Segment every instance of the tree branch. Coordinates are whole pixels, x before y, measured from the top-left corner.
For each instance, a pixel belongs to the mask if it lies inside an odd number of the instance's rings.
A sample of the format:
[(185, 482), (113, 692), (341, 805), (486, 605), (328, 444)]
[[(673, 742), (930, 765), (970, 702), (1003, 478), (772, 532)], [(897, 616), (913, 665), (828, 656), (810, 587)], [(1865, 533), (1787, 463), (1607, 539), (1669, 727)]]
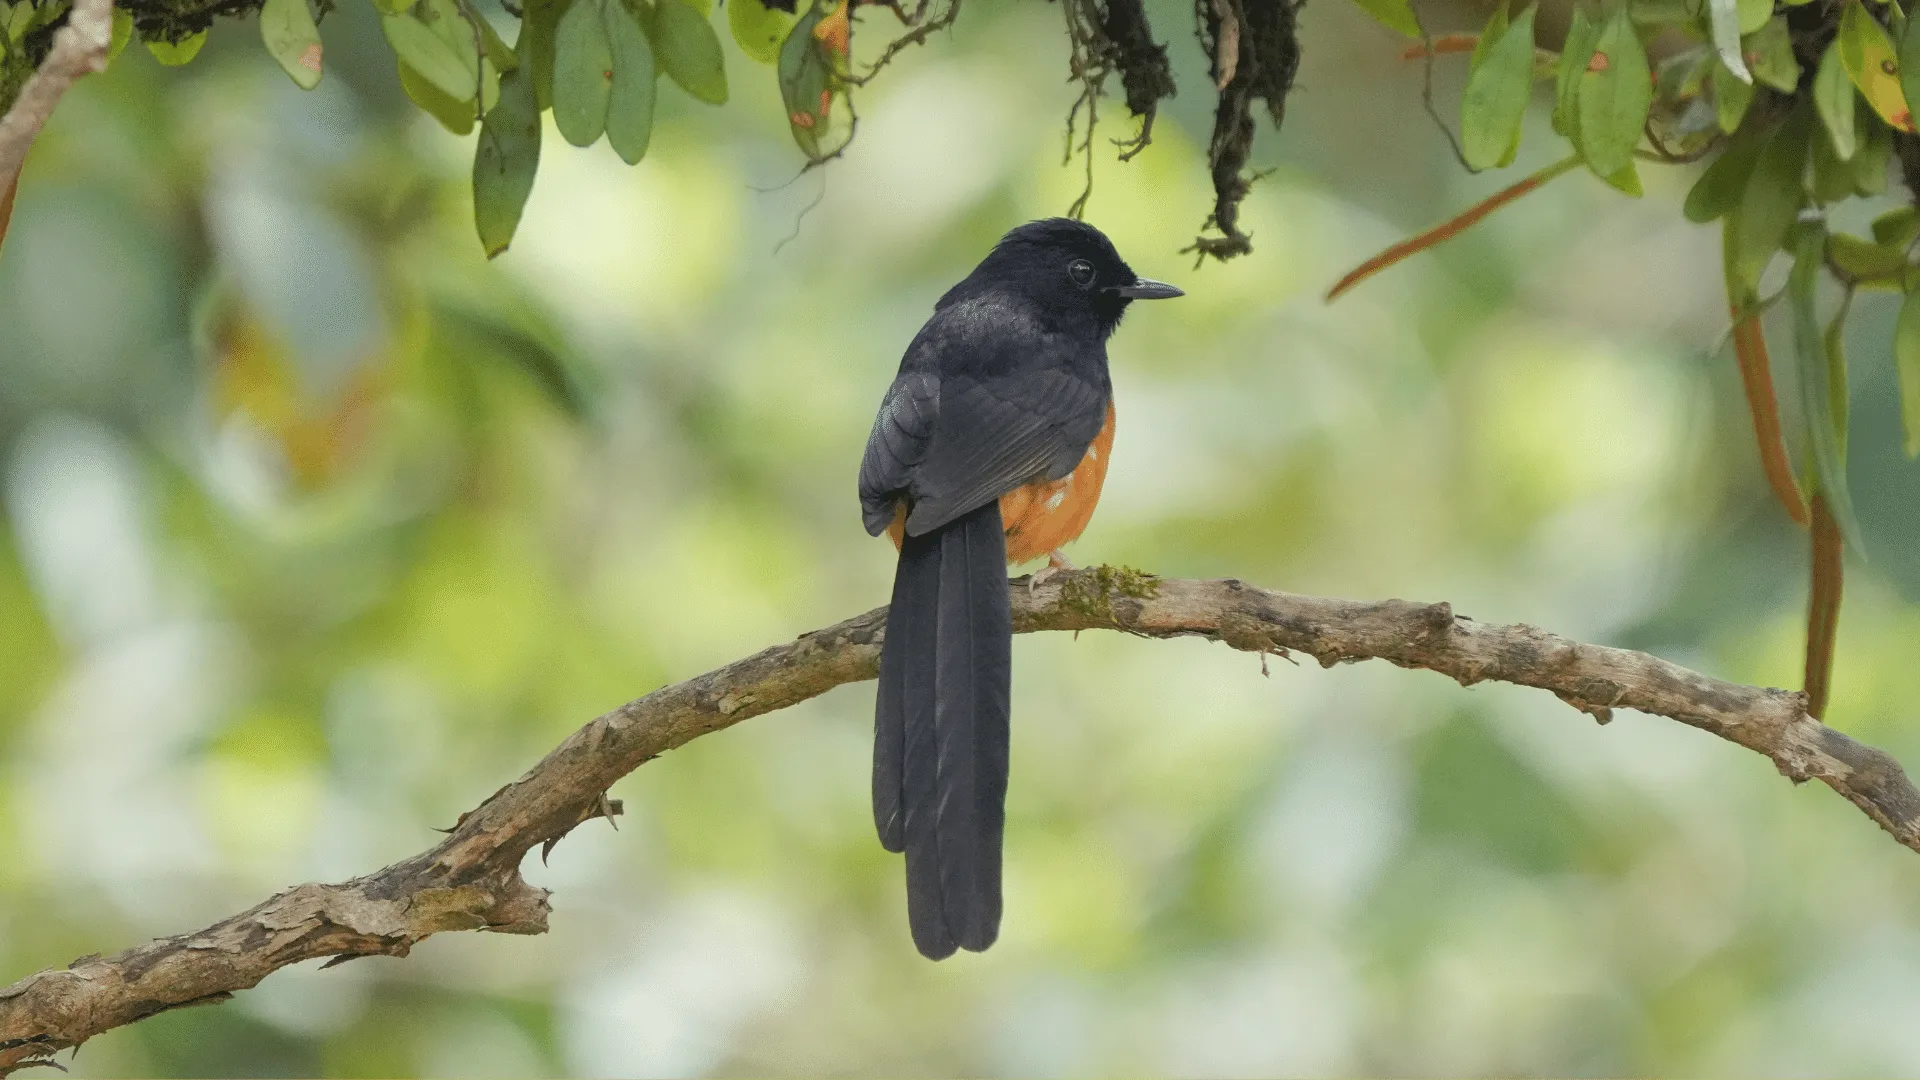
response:
[[(547, 892), (522, 880), (519, 865), (535, 845), (546, 850), (581, 822), (619, 811), (604, 797), (609, 786), (647, 761), (704, 734), (874, 676), (887, 613), (883, 607), (655, 692), (593, 720), (459, 821), (449, 836), (431, 850), (345, 884), (300, 886), (196, 933), (156, 940), (113, 956), (83, 958), (65, 969), (42, 971), (0, 991), (0, 1073), (50, 1061), (54, 1051), (170, 1008), (222, 1000), (284, 966), (316, 957), (401, 956), (430, 934), (457, 929), (536, 934), (546, 930)], [(1721, 681), (1640, 652), (1579, 643), (1524, 625), (1478, 624), (1442, 603), (1358, 602), (1273, 592), (1232, 581), (1161, 580), (1138, 572), (1101, 567), (1062, 575), (1030, 592), (1022, 579), (1011, 584), (1016, 631), (1110, 629), (1151, 638), (1198, 636), (1256, 653), (1306, 652), (1325, 666), (1371, 658), (1437, 671), (1466, 685), (1492, 680), (1545, 689), (1604, 723), (1617, 707), (1670, 717), (1762, 753), (1795, 782), (1818, 778), (1852, 802), (1905, 846), (1920, 852), (1920, 796), (1894, 758), (1808, 717), (1804, 694)]]
[(112, 28), (112, 0), (76, 0), (66, 24), (55, 34), (51, 51), (23, 87), (5, 115), (0, 117), (0, 193), (10, 193), (33, 143), (59, 101), (77, 78), (105, 69)]

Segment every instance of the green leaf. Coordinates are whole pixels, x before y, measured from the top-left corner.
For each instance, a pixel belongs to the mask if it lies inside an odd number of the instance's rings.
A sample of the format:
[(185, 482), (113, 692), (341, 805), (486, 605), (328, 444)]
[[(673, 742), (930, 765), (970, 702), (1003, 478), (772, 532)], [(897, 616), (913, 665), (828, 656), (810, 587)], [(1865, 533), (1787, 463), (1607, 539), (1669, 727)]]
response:
[(480, 106), (481, 114), (492, 109), (498, 100), (500, 71), (493, 65), (492, 60), (483, 60), (481, 65)]
[(499, 101), (482, 122), (473, 168), (474, 213), (477, 232), (488, 258), (493, 258), (509, 247), (537, 173), (541, 140), (540, 110), (533, 89), (531, 72), (524, 67), (502, 74)]
[(1741, 81), (1723, 63), (1715, 62), (1713, 73), (1713, 81), (1718, 125), (1724, 133), (1731, 134), (1739, 129), (1755, 95), (1755, 88), (1751, 83)]
[[(656, 100), (656, 74), (653, 52), (644, 31), (621, 0), (607, 0), (605, 8), (606, 31), (611, 48), (613, 77), (610, 90), (605, 131), (610, 145), (627, 164), (636, 164), (644, 155), (649, 144)], [(736, 5), (755, 0), (734, 0)]]
[(1625, 167), (1613, 175), (1603, 178), (1608, 185), (1634, 198), (1643, 197), (1644, 191), (1634, 162), (1630, 159)]
[(777, 70), (777, 75), (792, 134), (797, 144), (810, 160), (819, 160), (821, 134), (828, 121), (836, 71), (826, 51), (814, 32), (826, 13), (817, 5), (807, 10), (797, 21), (783, 44)]
[(109, 62), (117, 58), (132, 38), (134, 29), (134, 21), (131, 13), (117, 6), (114, 10), (108, 53)]
[(1575, 5), (1556, 71), (1556, 101), (1553, 117), (1554, 130), (1577, 145), (1578, 121), (1577, 91), (1580, 76), (1585, 70), (1597, 43), (1601, 26), (1588, 19), (1583, 7)]
[(1769, 21), (1773, 13), (1773, 0), (1737, 0), (1738, 22), (1739, 33), (1744, 35), (1758, 30)]
[(1534, 44), (1533, 31), (1535, 7), (1531, 6), (1491, 45), (1486, 47), (1478, 64), (1471, 69), (1463, 95), (1461, 135), (1463, 153), (1469, 165), (1480, 169), (1510, 164), (1520, 143), (1522, 123), (1531, 94)]
[[(495, 58), (503, 56), (508, 63), (518, 64), (486, 19), (461, 6), (463, 0), (420, 0), (411, 10), (412, 17), (424, 25), (461, 59), (462, 66), (468, 72), (477, 72), (481, 114), (492, 108), (498, 97), (499, 65)], [(471, 74), (464, 92), (466, 99), (473, 98), (474, 84)]]
[(1895, 45), (1885, 30), (1859, 0), (1848, 0), (1841, 16), (1839, 32), (1835, 42), (1848, 75), (1870, 106), (1891, 126), (1906, 131), (1914, 130), (1902, 84)]
[(1751, 292), (1795, 221), (1805, 198), (1803, 182), (1811, 124), (1808, 109), (1797, 108), (1771, 132), (1758, 156), (1738, 210), (1731, 271), (1745, 289)]
[(1809, 223), (1797, 236), (1793, 270), (1787, 285), (1798, 355), (1798, 380), (1802, 418), (1807, 426), (1815, 481), (1812, 493), (1822, 494), (1849, 546), (1864, 556), (1846, 476), (1846, 415), (1844, 353), (1829, 346), (1839, 344), (1837, 335), (1824, 335), (1816, 314), (1817, 287), (1825, 249), (1824, 229), (1817, 223)]
[(1920, 292), (1910, 292), (1902, 304), (1896, 323), (1893, 348), (1899, 379), (1906, 454), (1910, 457), (1920, 456)]
[(1602, 178), (1616, 174), (1632, 160), (1632, 153), (1641, 138), (1652, 97), (1651, 75), (1647, 57), (1623, 4), (1602, 29), (1594, 54), (1580, 76), (1578, 89), (1580, 146), (1591, 169)]
[[(469, 33), (463, 48), (451, 34), (437, 28), (446, 15), (427, 0), (423, 1), (407, 14), (383, 16), (381, 22), (388, 43), (405, 64), (447, 97), (457, 101), (473, 101), (480, 84), (480, 58)], [(436, 27), (429, 27), (425, 18), (435, 19)]]
[(1743, 45), (1754, 81), (1788, 94), (1796, 91), (1801, 75), (1801, 70), (1794, 53), (1791, 37), (1784, 17), (1775, 17), (1758, 31), (1743, 40)]
[(36, 7), (29, 4), (20, 5), (29, 9), (31, 16), (24, 29), (28, 32), (50, 25), (70, 9), (69, 0), (48, 0)]
[(402, 15), (413, 8), (417, 0), (372, 0), (374, 7), (383, 15)]
[(1355, 0), (1356, 4), (1367, 14), (1387, 28), (1410, 38), (1421, 37), (1421, 30), (1407, 0)]
[(1885, 125), (1877, 123), (1857, 112), (1855, 124), (1858, 148), (1850, 164), (1856, 194), (1869, 197), (1881, 194), (1886, 190), (1888, 167), (1892, 152), (1892, 131)]
[(401, 59), (396, 59), (400, 82), (409, 99), (439, 122), (442, 126), (455, 135), (464, 136), (472, 131), (475, 123), (475, 106), (470, 97), (464, 100), (453, 98)]
[(1469, 57), (1469, 69), (1476, 67), (1483, 61), (1488, 50), (1503, 37), (1509, 25), (1508, 0), (1497, 0), (1488, 22), (1475, 40), (1473, 49)]
[(263, 43), (268, 51), (298, 86), (309, 91), (318, 84), (322, 76), (323, 45), (315, 22), (306, 0), (265, 0), (259, 20)]
[[(735, 0), (726, 5), (730, 32), (744, 54), (758, 63), (773, 64), (777, 62), (782, 44), (796, 19), (795, 15), (767, 6), (760, 0)], [(1398, 7), (1410, 28), (1400, 31), (1411, 36), (1420, 36), (1405, 0), (1399, 0)], [(1386, 19), (1379, 14), (1368, 11), (1385, 24)]]
[(1903, 248), (1882, 244), (1844, 233), (1831, 233), (1827, 241), (1827, 258), (1849, 276), (1856, 279), (1874, 279), (1901, 280), (1908, 265)]
[(1872, 233), (1876, 242), (1886, 246), (1904, 250), (1920, 235), (1920, 214), (1912, 204), (1903, 204), (1881, 214), (1872, 223)]
[(172, 66), (183, 66), (193, 60), (205, 43), (207, 36), (207, 30), (201, 30), (177, 42), (170, 42), (151, 40), (145, 42), (149, 51), (161, 65)]
[(1836, 41), (1828, 47), (1819, 64), (1813, 86), (1813, 100), (1828, 135), (1833, 152), (1840, 161), (1848, 161), (1854, 156), (1856, 145), (1854, 125), (1854, 89), (1841, 60), (1840, 49)]
[(1744, 61), (1741, 40), (1742, 28), (1741, 9), (1747, 6), (1735, 0), (1708, 0), (1711, 36), (1717, 52), (1724, 66), (1735, 79), (1743, 83), (1751, 83), (1752, 77)]
[(594, 144), (606, 128), (613, 76), (613, 54), (600, 8), (601, 0), (573, 0), (556, 26), (552, 108), (554, 119), (562, 136), (576, 147)]
[(490, 21), (483, 17), (477, 17), (477, 22), (481, 32), (484, 63), (492, 66), (497, 74), (513, 70), (519, 66), (519, 61), (515, 50), (506, 44), (492, 25)]
[(1909, 102), (1920, 99), (1920, 19), (1909, 19), (1899, 45), (1896, 65), (1903, 94), (1903, 99)]
[(526, 0), (521, 33), (516, 49), (517, 58), (529, 69), (538, 104), (542, 110), (551, 108), (553, 81), (556, 25), (567, 5), (567, 0)]
[(1832, 144), (1832, 140), (1816, 133), (1809, 139), (1810, 172), (1812, 197), (1816, 204), (1827, 205), (1849, 198), (1854, 193), (1855, 177), (1852, 163), (1840, 160)]
[(684, 0), (658, 0), (651, 26), (655, 57), (668, 76), (695, 99), (711, 104), (724, 104), (728, 98), (723, 55), (718, 37), (709, 21)]
[(1699, 0), (1635, 0), (1630, 5), (1630, 15), (1637, 24), (1655, 28), (1690, 26), (1695, 22), (1700, 11)]
[(1754, 166), (1765, 143), (1765, 134), (1749, 126), (1733, 136), (1717, 158), (1711, 163), (1689, 192), (1683, 207), (1683, 214), (1690, 222), (1707, 223), (1726, 215), (1740, 204)]

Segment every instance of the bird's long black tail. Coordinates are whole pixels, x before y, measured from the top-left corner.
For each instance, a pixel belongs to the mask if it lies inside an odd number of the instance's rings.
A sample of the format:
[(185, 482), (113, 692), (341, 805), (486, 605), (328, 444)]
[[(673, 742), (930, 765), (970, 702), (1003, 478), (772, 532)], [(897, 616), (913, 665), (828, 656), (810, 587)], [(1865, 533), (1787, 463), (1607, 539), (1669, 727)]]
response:
[(916, 947), (929, 958), (942, 960), (959, 946), (979, 952), (996, 940), (1001, 913), (1001, 858), (1008, 765), (1011, 628), (1003, 527), (996, 500), (924, 536), (903, 538), (882, 654), (876, 717), (873, 793), (875, 821), (883, 846), (906, 854), (909, 918)]

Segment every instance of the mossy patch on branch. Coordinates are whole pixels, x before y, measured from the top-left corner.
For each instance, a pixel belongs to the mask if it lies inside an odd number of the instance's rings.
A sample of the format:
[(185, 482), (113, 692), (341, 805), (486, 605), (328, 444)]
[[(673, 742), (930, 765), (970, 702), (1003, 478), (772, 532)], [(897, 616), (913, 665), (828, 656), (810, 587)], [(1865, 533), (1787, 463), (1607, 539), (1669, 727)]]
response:
[(1159, 579), (1156, 575), (1129, 567), (1102, 565), (1075, 572), (1067, 577), (1062, 586), (1059, 607), (1094, 622), (1114, 621), (1113, 602), (1117, 598), (1150, 599), (1158, 595)]

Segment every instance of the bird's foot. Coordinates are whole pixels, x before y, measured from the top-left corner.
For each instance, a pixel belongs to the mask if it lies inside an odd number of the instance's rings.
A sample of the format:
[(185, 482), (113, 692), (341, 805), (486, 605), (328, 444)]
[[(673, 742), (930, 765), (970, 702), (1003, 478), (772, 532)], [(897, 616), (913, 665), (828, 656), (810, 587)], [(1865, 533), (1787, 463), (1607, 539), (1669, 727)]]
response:
[(1044, 582), (1062, 573), (1071, 572), (1078, 569), (1064, 553), (1056, 549), (1049, 553), (1047, 566), (1034, 573), (1029, 580), (1029, 595)]

